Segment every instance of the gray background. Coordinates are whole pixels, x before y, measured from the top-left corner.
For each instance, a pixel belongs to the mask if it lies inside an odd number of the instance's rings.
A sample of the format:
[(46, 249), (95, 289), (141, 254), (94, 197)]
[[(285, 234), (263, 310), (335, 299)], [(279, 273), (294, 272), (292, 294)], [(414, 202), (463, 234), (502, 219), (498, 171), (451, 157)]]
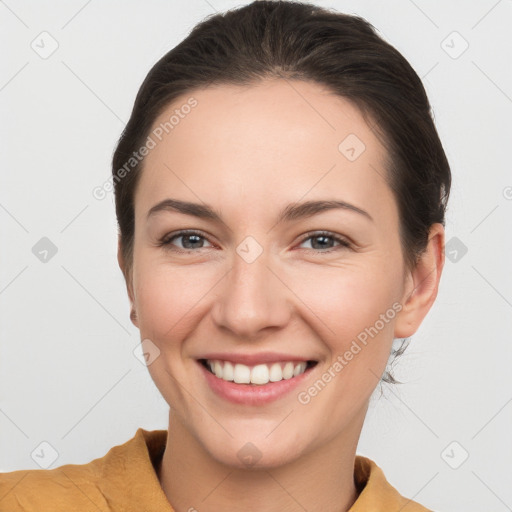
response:
[[(54, 1), (42, 3), (9, 0), (0, 3), (0, 43), (3, 49), (0, 76), (1, 183), (0, 194), (0, 472), (39, 467), (33, 450), (55, 451), (58, 456), (48, 467), (89, 462), (132, 437), (137, 428), (167, 428), (167, 406), (149, 377), (147, 370), (133, 352), (139, 342), (139, 332), (129, 321), (129, 303), (116, 258), (116, 226), (112, 193), (102, 200), (95, 199), (91, 191), (109, 178), (111, 153), (132, 108), (137, 90), (153, 63), (186, 36), (195, 23), (208, 14), (247, 3), (222, 0), (156, 1)], [(396, 376), (406, 384), (375, 392), (357, 452), (375, 460), (399, 492), (437, 511), (512, 511), (512, 388), (511, 384), (512, 326), (512, 176), (510, 160), (512, 126), (511, 1), (337, 1), (315, 2), (365, 17), (406, 57), (423, 80), (432, 104), (438, 129), (452, 167), (453, 185), (446, 226), (447, 258), (438, 298), (396, 369)], [(49, 246), (46, 236), (58, 251), (40, 252)], [(48, 57), (53, 44), (59, 47)]]

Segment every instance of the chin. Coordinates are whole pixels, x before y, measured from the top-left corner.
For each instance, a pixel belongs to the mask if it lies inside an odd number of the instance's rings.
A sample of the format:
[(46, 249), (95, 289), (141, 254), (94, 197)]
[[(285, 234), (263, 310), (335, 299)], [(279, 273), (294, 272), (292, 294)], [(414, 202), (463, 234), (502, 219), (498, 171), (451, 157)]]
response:
[(280, 439), (278, 435), (272, 440), (272, 434), (266, 438), (261, 433), (255, 437), (253, 441), (249, 440), (251, 436), (245, 434), (237, 438), (230, 438), (223, 444), (218, 443), (218, 440), (213, 440), (212, 444), (208, 443), (204, 446), (211, 456), (220, 463), (227, 466), (247, 470), (254, 470), (276, 468), (293, 462), (300, 454), (296, 443), (290, 436), (286, 439)]

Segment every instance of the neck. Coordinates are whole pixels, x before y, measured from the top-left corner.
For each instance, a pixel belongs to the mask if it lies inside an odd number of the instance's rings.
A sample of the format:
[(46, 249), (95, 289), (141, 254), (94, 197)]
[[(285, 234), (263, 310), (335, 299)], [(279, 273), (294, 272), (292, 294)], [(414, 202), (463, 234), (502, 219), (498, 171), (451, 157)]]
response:
[(230, 511), (265, 512), (347, 512), (359, 496), (354, 481), (354, 465), (356, 448), (362, 425), (364, 414), (350, 432), (344, 432), (311, 452), (281, 466), (257, 469), (240, 469), (226, 465), (211, 457), (175, 416), (169, 424), (166, 448), (157, 472), (163, 491), (176, 512), (200, 511), (205, 512)]

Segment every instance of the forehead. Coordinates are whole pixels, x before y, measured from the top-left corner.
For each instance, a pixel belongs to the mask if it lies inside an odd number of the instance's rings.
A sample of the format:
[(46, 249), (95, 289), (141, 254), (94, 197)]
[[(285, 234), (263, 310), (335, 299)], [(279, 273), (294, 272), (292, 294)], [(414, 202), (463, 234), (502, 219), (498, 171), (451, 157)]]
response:
[(253, 206), (255, 215), (268, 210), (268, 203), (279, 205), (302, 199), (333, 199), (337, 196), (345, 200), (365, 205), (371, 210), (394, 209), (393, 198), (384, 179), (386, 150), (354, 104), (316, 83), (293, 80), (276, 79), (248, 86), (220, 85), (192, 91), (175, 99), (155, 121), (151, 133), (156, 145), (145, 158), (143, 171), (136, 193), (136, 217), (146, 213), (153, 204), (168, 197), (219, 204), (219, 209), (228, 209), (242, 203), (247, 211)]

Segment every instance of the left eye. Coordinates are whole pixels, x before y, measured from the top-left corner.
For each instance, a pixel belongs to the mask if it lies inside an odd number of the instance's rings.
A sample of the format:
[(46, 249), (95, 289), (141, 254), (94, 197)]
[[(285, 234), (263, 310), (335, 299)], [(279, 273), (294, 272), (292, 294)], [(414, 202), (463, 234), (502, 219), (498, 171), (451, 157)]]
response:
[[(323, 249), (319, 251), (314, 252), (329, 252), (337, 248), (332, 246), (332, 243), (327, 242), (330, 240), (342, 247), (349, 248), (351, 244), (346, 239), (329, 232), (317, 232), (313, 233), (309, 233), (301, 242), (301, 245), (311, 239), (312, 250), (319, 249)], [(174, 245), (172, 242), (177, 239), (182, 239), (182, 248), (177, 250), (192, 251), (198, 249), (204, 248), (201, 244), (208, 239), (200, 233), (193, 231), (181, 231), (170, 237), (164, 238), (160, 243), (161, 246), (169, 246)]]
[(337, 243), (341, 246), (346, 248), (350, 248), (350, 243), (345, 239), (329, 232), (318, 232), (313, 234), (309, 233), (307, 237), (302, 240), (301, 244), (311, 240), (313, 249), (317, 248), (324, 249), (324, 250), (320, 252), (329, 252), (336, 247), (327, 247), (326, 244), (329, 239)]

